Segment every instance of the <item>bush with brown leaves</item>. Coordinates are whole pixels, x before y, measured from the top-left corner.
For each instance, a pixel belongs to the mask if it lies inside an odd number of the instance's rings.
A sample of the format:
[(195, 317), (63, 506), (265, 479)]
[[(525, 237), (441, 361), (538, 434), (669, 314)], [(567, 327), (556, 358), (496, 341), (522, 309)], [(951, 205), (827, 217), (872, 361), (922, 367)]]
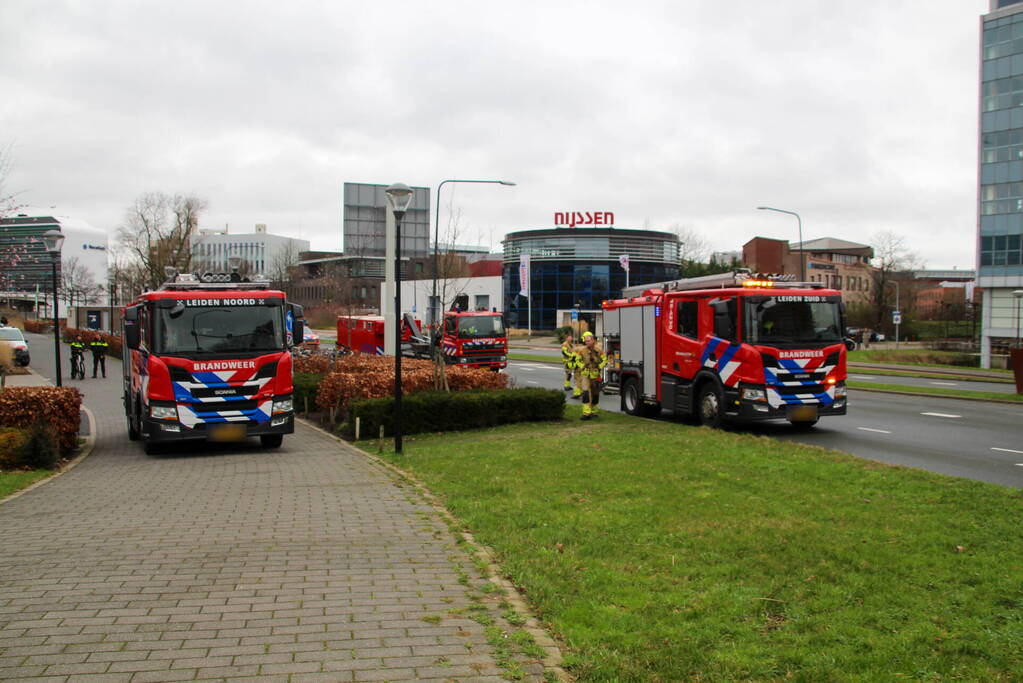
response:
[[(394, 395), (394, 358), (389, 356), (374, 356), (357, 354), (340, 359), (335, 363), (333, 371), (323, 377), (316, 403), (323, 412), (335, 407), (343, 417), (351, 398), (377, 398)], [(484, 369), (450, 366), (445, 371), (451, 391), (464, 391), (472, 389), (507, 389), (508, 376)], [(432, 390), (434, 385), (434, 366), (431, 360), (402, 358), (402, 395)]]
[(82, 396), (78, 389), (71, 387), (32, 386), (30, 387), (9, 387), (0, 392), (0, 426), (5, 427), (31, 428), (36, 421), (40, 420), (48, 424), (57, 432), (62, 456), (69, 456), (76, 447), (79, 428)]

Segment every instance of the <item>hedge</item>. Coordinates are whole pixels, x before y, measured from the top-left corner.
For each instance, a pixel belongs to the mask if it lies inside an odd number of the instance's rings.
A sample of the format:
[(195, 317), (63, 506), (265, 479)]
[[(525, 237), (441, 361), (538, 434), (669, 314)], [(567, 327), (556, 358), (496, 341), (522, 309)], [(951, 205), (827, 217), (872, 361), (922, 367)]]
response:
[(52, 469), (57, 465), (58, 457), (57, 436), (52, 428), (42, 421), (36, 421), (30, 429), (8, 428), (0, 428), (0, 470)]
[(28, 387), (9, 387), (0, 392), (0, 427), (32, 428), (37, 421), (41, 421), (49, 425), (56, 431), (62, 456), (69, 456), (77, 446), (77, 439), (80, 423), (80, 414), (82, 395), (76, 387), (30, 386)]
[[(528, 388), (490, 391), (478, 390), (451, 393), (427, 392), (404, 396), (402, 402), (402, 434), (467, 430), (517, 422), (538, 421), (555, 421), (563, 419), (565, 402), (564, 392), (550, 389)], [(356, 417), (360, 420), (360, 438), (377, 437), (382, 424), (386, 435), (393, 435), (394, 397), (351, 400), (347, 418), (340, 428), (341, 433), (349, 439), (354, 439)]]
[(293, 374), (294, 402), (294, 408), (296, 412), (308, 412), (316, 409), (316, 398), (320, 385), (323, 380), (323, 375), (311, 372), (296, 372)]

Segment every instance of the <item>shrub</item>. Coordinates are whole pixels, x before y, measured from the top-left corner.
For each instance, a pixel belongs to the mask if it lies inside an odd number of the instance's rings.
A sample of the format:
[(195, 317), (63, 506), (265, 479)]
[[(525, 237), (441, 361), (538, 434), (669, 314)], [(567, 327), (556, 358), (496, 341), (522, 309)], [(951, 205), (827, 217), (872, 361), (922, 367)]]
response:
[[(555, 421), (563, 418), (565, 401), (563, 392), (549, 389), (530, 388), (498, 391), (471, 391), (455, 393), (426, 392), (402, 398), (402, 434), (464, 430), (525, 421)], [(362, 437), (377, 435), (382, 424), (387, 435), (393, 435), (393, 420), (394, 404), (393, 397), (353, 400), (349, 407), (347, 420), (341, 427), (342, 433), (349, 438), (354, 438), (355, 420), (359, 417)]]
[(320, 384), (324, 378), (323, 374), (308, 372), (295, 372), (293, 376), (294, 398), (294, 407), (296, 411), (306, 411), (310, 407), (315, 409), (316, 405), (316, 398)]
[[(317, 399), (317, 404), (324, 413), (335, 407), (343, 416), (352, 398), (375, 398), (394, 395), (394, 357), (374, 356), (355, 354), (338, 360), (334, 365), (334, 369), (323, 379)], [(454, 366), (448, 366), (446, 374), (450, 388), (455, 391), (463, 391), (473, 389), (499, 389), (507, 387), (507, 375), (483, 369)], [(431, 360), (402, 358), (402, 384), (403, 396), (432, 390), (434, 385), (434, 366)]]
[(11, 428), (0, 428), (0, 470), (28, 469), (54, 469), (59, 459), (56, 433), (50, 426), (41, 420), (36, 420), (29, 429)]
[(73, 452), (77, 444), (77, 435), (79, 430), (82, 396), (78, 389), (70, 387), (34, 386), (32, 387), (9, 387), (0, 393), (0, 426), (5, 427), (31, 428), (36, 421), (41, 420), (52, 428), (56, 433), (61, 455), (65, 457)]
[(297, 354), (293, 356), (293, 368), (295, 373), (313, 373), (321, 375), (328, 373), (332, 369), (333, 359), (328, 355), (312, 353), (313, 354)]

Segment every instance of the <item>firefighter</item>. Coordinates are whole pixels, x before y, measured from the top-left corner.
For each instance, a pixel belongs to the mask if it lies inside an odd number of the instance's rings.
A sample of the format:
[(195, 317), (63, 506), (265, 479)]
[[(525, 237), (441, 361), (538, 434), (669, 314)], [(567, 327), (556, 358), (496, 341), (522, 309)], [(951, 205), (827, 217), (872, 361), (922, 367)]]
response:
[(579, 382), (578, 374), (575, 368), (574, 341), (573, 333), (569, 330), (565, 335), (564, 340), (561, 346), (564, 368), (564, 391), (572, 391), (573, 387), (573, 381), (578, 390)]
[(601, 371), (607, 363), (607, 357), (591, 332), (587, 331), (582, 334), (583, 344), (576, 347), (574, 355), (576, 359), (575, 364), (581, 376), (581, 399), (583, 403), (583, 409), (582, 420), (588, 420), (597, 416), (598, 412), (597, 404), (599, 403)]
[(101, 370), (103, 379), (106, 377), (105, 370), (105, 358), (108, 346), (108, 343), (101, 338), (97, 337), (91, 341), (89, 345), (93, 356), (93, 378), (97, 378), (97, 369)]

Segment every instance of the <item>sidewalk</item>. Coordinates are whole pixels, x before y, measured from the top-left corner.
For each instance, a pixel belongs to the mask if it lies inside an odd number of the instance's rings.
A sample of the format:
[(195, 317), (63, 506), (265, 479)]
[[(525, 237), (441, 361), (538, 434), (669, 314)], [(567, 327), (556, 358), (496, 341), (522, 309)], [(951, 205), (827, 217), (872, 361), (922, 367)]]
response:
[[(483, 626), (474, 619), (469, 591), (484, 584), (434, 508), (361, 451), (301, 422), (280, 449), (265, 450), (256, 442), (222, 445), (194, 444), (151, 458), (125, 434), (119, 361), (109, 359), (107, 377), (64, 382), (81, 390), (97, 424), (94, 450), (78, 467), (0, 506), (0, 681), (122, 682), (203, 680), (296, 682), (303, 681), (503, 681), (502, 672)], [(542, 666), (520, 661), (526, 680), (542, 681)]]

